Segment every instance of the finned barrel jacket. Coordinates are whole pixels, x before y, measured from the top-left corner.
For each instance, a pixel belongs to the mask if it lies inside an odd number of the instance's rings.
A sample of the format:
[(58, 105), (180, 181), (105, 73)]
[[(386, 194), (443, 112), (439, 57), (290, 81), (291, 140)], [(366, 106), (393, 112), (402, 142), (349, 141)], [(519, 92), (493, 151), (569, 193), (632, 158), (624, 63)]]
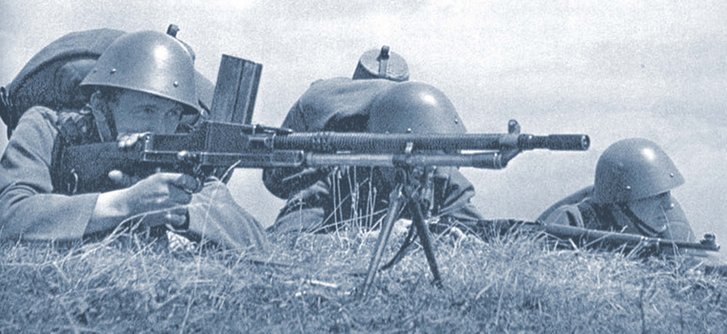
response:
[[(77, 144), (98, 141), (90, 115), (75, 113), (68, 114), (43, 107), (32, 107), (23, 115), (0, 160), (0, 239), (39, 241), (79, 241), (87, 237), (85, 231), (94, 210), (99, 193), (60, 195), (54, 185), (54, 156), (59, 150), (58, 145), (73, 143)], [(235, 203), (225, 185), (218, 181), (206, 182), (202, 192), (193, 195), (192, 202), (188, 205), (190, 238), (203, 237), (227, 247), (246, 250), (255, 248), (263, 251), (267, 246), (267, 240), (261, 225), (250, 215)]]
[[(382, 183), (371, 168), (317, 169), (276, 168), (263, 170), (263, 181), (268, 190), (279, 197), (288, 200), (271, 231), (311, 230), (320, 231), (322, 226), (330, 227), (348, 222), (356, 223), (367, 215), (372, 215), (374, 222), (383, 215), (388, 203), (389, 187)], [(292, 107), (281, 126), (300, 132), (327, 131), (346, 132), (366, 132), (371, 102), (378, 93), (396, 83), (388, 80), (354, 80), (342, 77), (315, 81)], [(470, 201), (475, 194), (474, 187), (456, 168), (438, 168), (435, 177), (434, 209), (431, 214), (461, 221), (478, 221), (484, 219)]]
[[(636, 222), (625, 216), (618, 220), (615, 215), (624, 215), (624, 213), (593, 202), (592, 198), (584, 190), (593, 189), (589, 187), (559, 202), (559, 207), (546, 210), (539, 218), (546, 224), (561, 224), (600, 230), (614, 231), (675, 240), (688, 241), (695, 241), (695, 236), (685, 215), (678, 201), (672, 197), (673, 208), (666, 211), (667, 222), (640, 221)], [(625, 226), (617, 222), (624, 221), (630, 222)]]

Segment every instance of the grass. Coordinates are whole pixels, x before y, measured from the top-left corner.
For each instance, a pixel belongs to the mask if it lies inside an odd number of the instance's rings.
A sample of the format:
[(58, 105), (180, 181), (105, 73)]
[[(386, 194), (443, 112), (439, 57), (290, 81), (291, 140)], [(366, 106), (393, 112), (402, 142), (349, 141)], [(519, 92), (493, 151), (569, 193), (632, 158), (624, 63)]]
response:
[[(473, 237), (456, 239), (444, 235), (436, 243), (438, 260), (445, 287), (441, 290), (430, 284), (431, 276), (421, 248), (415, 248), (395, 267), (379, 274), (367, 299), (356, 296), (375, 243), (376, 235), (357, 230), (333, 235), (305, 235), (298, 238), (278, 237), (271, 259), (279, 264), (251, 262), (248, 255), (191, 250), (161, 251), (143, 243), (123, 246), (110, 241), (66, 248), (43, 245), (2, 244), (0, 252), (0, 332), (266, 332), (457, 332), (660, 333), (679, 332), (722, 333), (727, 325), (727, 278), (703, 274), (698, 265), (690, 260), (631, 259), (627, 254), (553, 249), (551, 245), (527, 236), (508, 236), (485, 243)], [(391, 257), (404, 233), (396, 233), (386, 255)]]

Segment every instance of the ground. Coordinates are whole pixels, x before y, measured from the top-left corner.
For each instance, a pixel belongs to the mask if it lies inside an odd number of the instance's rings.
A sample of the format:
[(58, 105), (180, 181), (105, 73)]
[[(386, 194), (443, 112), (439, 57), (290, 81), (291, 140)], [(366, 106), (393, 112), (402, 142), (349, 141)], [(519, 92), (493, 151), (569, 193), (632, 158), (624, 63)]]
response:
[[(3, 244), (0, 260), (0, 332), (401, 332), (534, 332), (583, 333), (622, 332), (627, 333), (722, 332), (727, 324), (727, 277), (705, 274), (698, 262), (687, 259), (642, 259), (623, 252), (599, 252), (581, 249), (562, 250), (531, 235), (507, 236), (484, 242), (476, 238), (441, 237), (435, 242), (444, 288), (435, 287), (421, 248), (415, 246), (399, 264), (379, 275), (366, 299), (357, 295), (375, 243), (376, 234), (358, 230), (325, 235), (277, 236), (273, 253), (266, 256), (194, 249), (161, 251), (143, 244), (121, 246), (112, 240), (68, 248), (48, 245)], [(404, 234), (396, 232), (386, 253), (389, 258), (397, 249)]]

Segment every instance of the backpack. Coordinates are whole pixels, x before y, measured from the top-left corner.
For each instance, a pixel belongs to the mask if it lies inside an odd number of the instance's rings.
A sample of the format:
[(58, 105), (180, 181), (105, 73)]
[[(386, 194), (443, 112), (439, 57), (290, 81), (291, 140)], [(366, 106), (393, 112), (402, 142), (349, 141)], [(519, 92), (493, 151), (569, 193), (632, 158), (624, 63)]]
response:
[[(88, 93), (80, 89), (79, 84), (93, 67), (100, 54), (117, 38), (125, 33), (121, 30), (107, 29), (94, 29), (69, 33), (52, 42), (32, 57), (9, 85), (0, 88), (0, 117), (7, 127), (7, 137), (10, 137), (20, 118), (26, 110), (35, 105), (41, 105), (56, 110), (77, 110), (83, 107), (89, 99)], [(214, 84), (196, 71), (196, 82), (200, 105), (204, 113), (209, 112), (214, 91)]]

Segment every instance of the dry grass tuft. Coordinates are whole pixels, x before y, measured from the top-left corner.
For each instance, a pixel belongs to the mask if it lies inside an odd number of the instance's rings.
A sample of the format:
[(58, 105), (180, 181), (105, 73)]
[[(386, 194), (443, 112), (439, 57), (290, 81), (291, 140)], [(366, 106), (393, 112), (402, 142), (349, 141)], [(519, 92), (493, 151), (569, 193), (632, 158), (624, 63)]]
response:
[[(322, 332), (400, 332), (612, 332), (722, 332), (727, 325), (727, 300), (722, 295), (727, 289), (727, 278), (703, 274), (690, 260), (632, 260), (625, 254), (557, 250), (547, 243), (524, 236), (507, 236), (485, 243), (473, 237), (455, 239), (445, 235), (436, 242), (437, 255), (446, 288), (438, 289), (430, 283), (431, 275), (421, 249), (416, 246), (397, 266), (380, 274), (367, 300), (355, 297), (375, 242), (376, 234), (355, 229), (328, 235), (278, 236), (276, 248), (270, 258), (277, 263), (263, 264), (259, 256), (252, 262), (247, 254), (212, 252), (158, 250), (142, 243), (120, 246), (111, 241), (67, 248), (44, 245), (3, 244), (0, 255), (0, 332)], [(386, 254), (391, 257), (403, 237), (402, 232), (394, 235)]]

